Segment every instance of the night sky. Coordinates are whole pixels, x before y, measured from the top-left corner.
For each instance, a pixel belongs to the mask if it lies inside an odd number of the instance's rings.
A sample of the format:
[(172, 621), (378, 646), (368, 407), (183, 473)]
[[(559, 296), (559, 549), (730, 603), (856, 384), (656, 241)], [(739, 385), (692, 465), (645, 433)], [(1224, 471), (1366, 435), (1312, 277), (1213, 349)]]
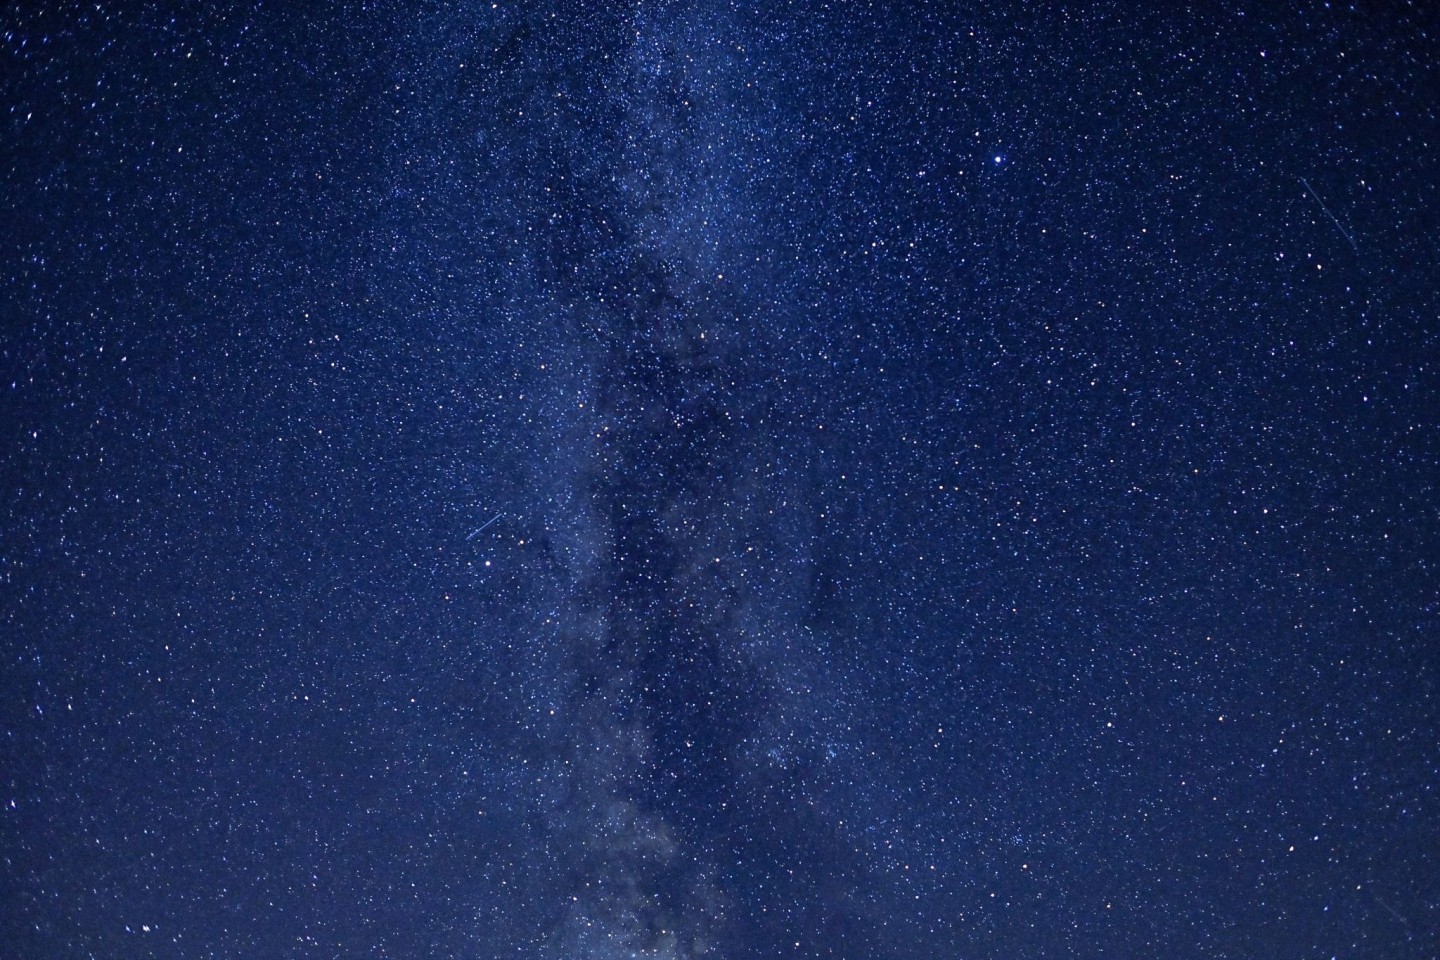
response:
[(1168, 4), (749, 2), (376, 3), (298, 15), (283, 5), (9, 4), (0, 25), (0, 957), (967, 960), (971, 958), (1435, 958), (1440, 937), (1440, 10), (1428, 2)]

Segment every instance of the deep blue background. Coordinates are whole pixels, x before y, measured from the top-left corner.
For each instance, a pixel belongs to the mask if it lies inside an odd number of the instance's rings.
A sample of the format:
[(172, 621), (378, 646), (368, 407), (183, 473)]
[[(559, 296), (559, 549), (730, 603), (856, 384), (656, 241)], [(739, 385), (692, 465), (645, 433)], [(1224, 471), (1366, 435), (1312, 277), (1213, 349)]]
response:
[(1440, 943), (1440, 579), (1440, 294), (1440, 20), (1422, 4), (1252, 4), (1153, 14), (1145, 4), (343, 4), (303, 17), (272, 6), (12, 8), (0, 16), (0, 937), (4, 957), (1429, 957)]

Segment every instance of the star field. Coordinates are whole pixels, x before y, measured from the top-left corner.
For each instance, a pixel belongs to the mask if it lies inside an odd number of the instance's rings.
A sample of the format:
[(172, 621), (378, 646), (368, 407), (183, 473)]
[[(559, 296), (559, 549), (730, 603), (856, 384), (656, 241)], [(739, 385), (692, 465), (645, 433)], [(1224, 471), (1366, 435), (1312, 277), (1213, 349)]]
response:
[(18, 5), (0, 16), (0, 954), (7, 957), (854, 958), (1422, 958), (1440, 945), (1440, 343), (1439, 19), (1422, 4), (1251, 4), (1156, 12), (1137, 4), (643, 3), (334, 4), (306, 17), (260, 5)]

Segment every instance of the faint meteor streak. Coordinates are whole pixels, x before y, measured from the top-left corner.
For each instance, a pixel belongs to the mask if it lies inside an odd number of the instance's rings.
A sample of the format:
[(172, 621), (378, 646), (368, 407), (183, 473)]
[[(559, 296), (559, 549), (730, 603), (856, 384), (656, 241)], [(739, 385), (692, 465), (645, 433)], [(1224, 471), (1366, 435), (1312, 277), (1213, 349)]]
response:
[(1329, 209), (1305, 178), (1301, 177), (1300, 181), (1345, 238), (1357, 255), (1359, 254), (1358, 246), (1351, 235)]
[(470, 533), (465, 539), (468, 542), (473, 539), (500, 519), (504, 514), (498, 513), (484, 524)]

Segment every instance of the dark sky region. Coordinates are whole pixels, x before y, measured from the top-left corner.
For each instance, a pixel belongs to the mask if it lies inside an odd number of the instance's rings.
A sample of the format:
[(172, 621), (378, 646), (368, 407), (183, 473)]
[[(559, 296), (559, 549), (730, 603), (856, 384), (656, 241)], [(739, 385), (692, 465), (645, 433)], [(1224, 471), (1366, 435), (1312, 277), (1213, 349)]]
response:
[(944, 960), (1129, 957), (1423, 960), (1440, 947), (1440, 14), (1429, 2), (1074, 3), (638, 2), (179, 4), (8, 4), (0, 22), (0, 957)]

